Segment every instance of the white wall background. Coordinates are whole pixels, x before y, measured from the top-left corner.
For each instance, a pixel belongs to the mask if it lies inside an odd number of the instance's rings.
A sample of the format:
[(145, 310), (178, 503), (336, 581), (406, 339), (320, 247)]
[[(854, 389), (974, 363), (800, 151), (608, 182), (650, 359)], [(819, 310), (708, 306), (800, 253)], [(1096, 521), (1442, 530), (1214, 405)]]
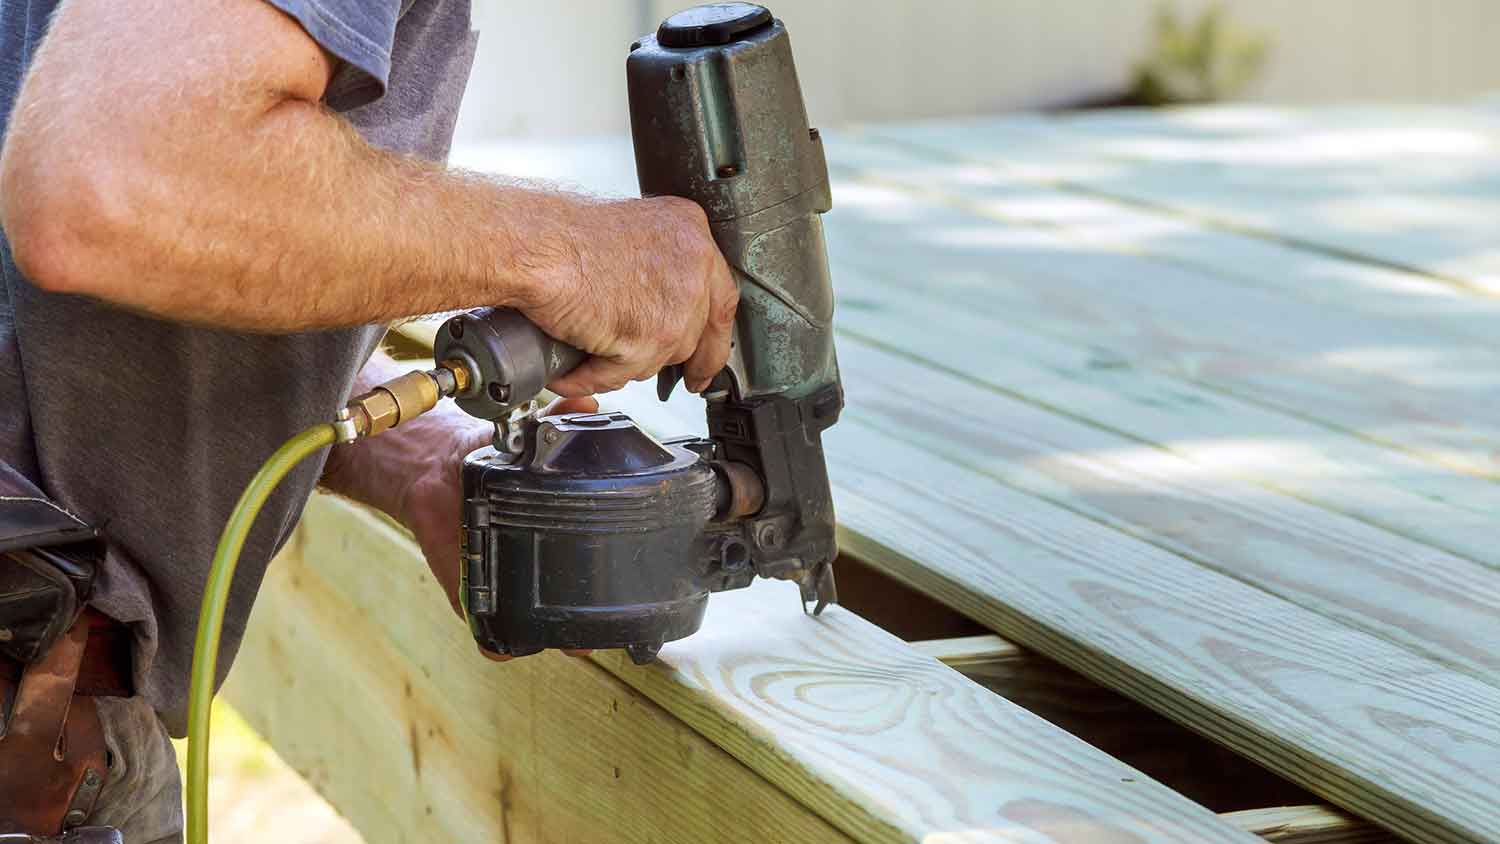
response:
[[(1133, 63), (1146, 51), (1157, 0), (772, 0), (767, 4), (789, 26), (810, 114), (816, 124), (985, 112), (1056, 105), (1116, 91), (1127, 83)], [(1231, 19), (1270, 36), (1272, 52), (1260, 81), (1247, 92), (1246, 99), (1297, 103), (1358, 100), (1449, 100), (1500, 90), (1500, 0), (1226, 0)], [(474, 0), (474, 25), (481, 33), (479, 52), (458, 127), (460, 143), (502, 136), (541, 136), (619, 132), (627, 130), (623, 66), (629, 42), (688, 1), (674, 0)], [(1203, 7), (1209, 0), (1170, 0), (1185, 14)]]

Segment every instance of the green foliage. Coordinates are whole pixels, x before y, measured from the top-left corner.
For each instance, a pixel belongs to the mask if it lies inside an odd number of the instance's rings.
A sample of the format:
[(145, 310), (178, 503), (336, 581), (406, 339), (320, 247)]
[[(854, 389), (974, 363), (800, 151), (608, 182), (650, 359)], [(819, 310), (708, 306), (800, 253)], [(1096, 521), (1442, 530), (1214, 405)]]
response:
[(1153, 42), (1147, 57), (1136, 65), (1130, 99), (1145, 105), (1211, 102), (1235, 95), (1259, 75), (1269, 52), (1269, 42), (1264, 34), (1248, 31), (1229, 21), (1222, 4), (1216, 3), (1207, 7), (1192, 21), (1181, 19), (1174, 8), (1164, 3), (1157, 10)]

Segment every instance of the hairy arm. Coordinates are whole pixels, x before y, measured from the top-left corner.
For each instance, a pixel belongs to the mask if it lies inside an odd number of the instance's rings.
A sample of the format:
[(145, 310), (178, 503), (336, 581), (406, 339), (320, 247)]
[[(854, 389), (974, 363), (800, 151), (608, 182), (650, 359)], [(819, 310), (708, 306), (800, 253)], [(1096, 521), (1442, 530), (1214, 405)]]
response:
[(565, 253), (577, 206), (552, 195), (494, 185), (373, 148), (318, 103), (335, 64), (290, 18), (259, 0), (112, 3), (80, 0), (62, 6), (21, 90), (4, 153), (4, 219), (22, 270), (42, 287), (94, 296), (160, 316), (248, 329), (289, 330), (348, 325), (486, 302), (517, 303), (524, 297), (525, 275), (503, 271), (538, 260), (522, 251)]
[(81, 294), (165, 318), (244, 330), (286, 332), (378, 322), (414, 314), (484, 305), (516, 306), (550, 333), (596, 356), (566, 385), (578, 395), (648, 376), (667, 363), (687, 361), (690, 385), (703, 383), (724, 364), (737, 293), (695, 204), (673, 199), (604, 202), (495, 182), (375, 148), (319, 103), (336, 63), (293, 19), (260, 0), (71, 0), (60, 7), (23, 83), (0, 158), (0, 216), (18, 265), (32, 282), (54, 292)]

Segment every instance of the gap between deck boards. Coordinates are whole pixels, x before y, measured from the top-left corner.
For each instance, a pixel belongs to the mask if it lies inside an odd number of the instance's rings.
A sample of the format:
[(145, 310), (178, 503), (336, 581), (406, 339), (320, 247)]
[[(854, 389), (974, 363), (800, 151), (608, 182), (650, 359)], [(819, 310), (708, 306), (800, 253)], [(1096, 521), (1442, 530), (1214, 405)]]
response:
[[(1169, 723), (1143, 728), (1142, 721), (1160, 717), (1136, 705), (1137, 712), (1108, 700), (1114, 694), (1069, 670), (991, 633), (952, 638), (912, 641), (911, 647), (960, 671), (1003, 697), (1010, 699), (1191, 797), (1196, 789), (1184, 789), (1180, 778), (1153, 773), (1151, 760), (1142, 758), (1143, 751), (1159, 759), (1203, 753), (1205, 740)], [(1399, 839), (1375, 825), (1323, 803), (1288, 801), (1218, 812), (1225, 821), (1276, 844), (1401, 844)], [(1262, 768), (1252, 772), (1236, 767), (1230, 777), (1222, 777), (1220, 785), (1244, 800), (1246, 791), (1261, 799), (1291, 798), (1303, 790), (1283, 780), (1284, 788), (1269, 787), (1267, 778), (1280, 779)], [(1138, 743), (1134, 753), (1115, 753), (1111, 739), (1130, 732), (1149, 744)], [(1059, 687), (1068, 697), (1057, 697), (1058, 688), (1040, 689), (1026, 681), (1028, 672), (1033, 678), (1049, 677), (1048, 685)], [(1095, 715), (1079, 730), (1077, 714)], [(1071, 712), (1076, 723), (1065, 722)], [(1030, 673), (1020, 667), (1028, 665), (1034, 668)], [(992, 682), (999, 675), (1005, 682)]]

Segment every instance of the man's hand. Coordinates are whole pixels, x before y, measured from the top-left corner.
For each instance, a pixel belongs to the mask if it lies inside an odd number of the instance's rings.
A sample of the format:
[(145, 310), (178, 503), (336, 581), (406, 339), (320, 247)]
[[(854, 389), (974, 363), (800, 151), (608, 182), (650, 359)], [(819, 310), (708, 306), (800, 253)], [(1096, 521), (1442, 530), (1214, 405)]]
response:
[(649, 379), (668, 364), (684, 363), (684, 381), (690, 390), (701, 391), (726, 363), (739, 292), (727, 265), (713, 239), (703, 210), (691, 201), (675, 197), (606, 202), (582, 208), (578, 227), (571, 233), (571, 248), (551, 277), (543, 276), (534, 287), (534, 298), (520, 307), (523, 313), (549, 334), (593, 355), (572, 372), (548, 385), (563, 396), (584, 396), (621, 389), (628, 381)]

